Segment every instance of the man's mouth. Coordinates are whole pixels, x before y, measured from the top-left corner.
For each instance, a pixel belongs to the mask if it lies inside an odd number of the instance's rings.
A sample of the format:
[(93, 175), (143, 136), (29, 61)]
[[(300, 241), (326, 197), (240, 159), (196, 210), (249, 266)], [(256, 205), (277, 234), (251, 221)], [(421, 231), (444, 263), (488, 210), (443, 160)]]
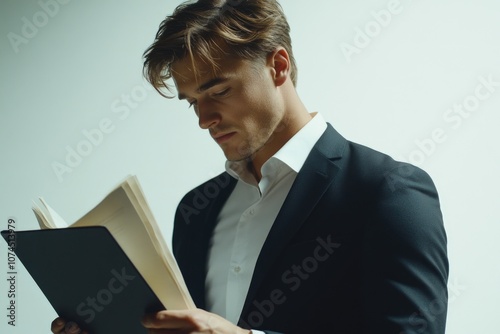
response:
[(213, 139), (219, 144), (221, 144), (231, 139), (236, 133), (237, 132), (232, 132), (228, 133), (224, 133), (216, 134), (212, 134)]

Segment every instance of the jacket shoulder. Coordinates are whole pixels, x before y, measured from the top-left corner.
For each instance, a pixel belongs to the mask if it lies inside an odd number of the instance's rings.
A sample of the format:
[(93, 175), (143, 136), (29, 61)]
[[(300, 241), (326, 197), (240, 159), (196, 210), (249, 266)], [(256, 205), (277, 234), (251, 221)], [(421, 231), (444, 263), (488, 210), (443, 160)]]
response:
[(392, 192), (411, 180), (417, 180), (420, 182), (434, 185), (431, 178), (427, 172), (416, 166), (405, 162), (394, 160), (391, 156), (360, 144), (348, 141), (348, 148), (345, 153), (347, 155), (343, 167), (348, 173), (356, 176), (355, 178), (362, 185), (376, 187), (388, 187)]

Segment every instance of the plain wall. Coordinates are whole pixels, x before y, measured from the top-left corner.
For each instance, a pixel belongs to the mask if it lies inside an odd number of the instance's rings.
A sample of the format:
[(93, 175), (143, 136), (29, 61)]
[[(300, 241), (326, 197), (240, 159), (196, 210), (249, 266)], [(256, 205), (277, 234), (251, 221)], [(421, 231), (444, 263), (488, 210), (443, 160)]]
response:
[[(500, 123), (500, 2), (492, 0), (460, 1), (289, 1), (281, 1), (291, 25), (294, 50), (299, 69), (298, 91), (310, 111), (318, 111), (346, 137), (421, 167), (431, 175), (439, 191), (449, 242), (450, 261), (448, 334), (492, 333), (497, 328), (500, 270), (496, 258), (500, 253), (499, 238), (500, 157), (498, 127)], [(165, 238), (170, 242), (174, 210), (182, 195), (191, 188), (223, 170), (224, 157), (207, 132), (199, 129), (196, 117), (185, 102), (161, 98), (142, 78), (142, 53), (151, 43), (162, 19), (172, 12), (178, 1), (108, 1), (2, 0), (0, 4), (0, 83), (0, 229), (6, 229), (9, 218), (15, 219), (17, 230), (36, 229), (38, 225), (31, 211), (31, 201), (41, 196), (69, 222), (73, 222), (89, 210), (128, 174), (137, 174)], [(8, 325), (7, 246), (0, 243), (0, 333), (49, 332), (49, 325), (56, 314), (23, 267), (17, 262), (16, 328)], [(72, 150), (84, 152), (80, 159), (74, 158)], [(93, 133), (94, 143), (86, 138)]]

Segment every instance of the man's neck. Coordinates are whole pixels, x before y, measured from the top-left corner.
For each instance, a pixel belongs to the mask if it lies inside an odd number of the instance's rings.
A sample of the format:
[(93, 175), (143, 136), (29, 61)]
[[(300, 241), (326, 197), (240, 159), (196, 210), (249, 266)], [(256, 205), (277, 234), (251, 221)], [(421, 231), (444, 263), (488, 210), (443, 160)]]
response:
[(283, 125), (278, 127), (269, 140), (258, 152), (256, 152), (249, 162), (248, 167), (249, 171), (253, 174), (257, 182), (260, 182), (262, 176), (261, 169), (265, 162), (283, 147), (286, 143), (312, 119), (311, 115), (306, 111), (291, 119), (285, 120)]

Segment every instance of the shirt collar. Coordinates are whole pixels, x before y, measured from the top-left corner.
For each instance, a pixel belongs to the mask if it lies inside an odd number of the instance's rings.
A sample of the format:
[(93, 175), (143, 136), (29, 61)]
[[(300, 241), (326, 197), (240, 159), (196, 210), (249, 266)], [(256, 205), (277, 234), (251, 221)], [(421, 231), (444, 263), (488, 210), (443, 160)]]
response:
[[(321, 114), (317, 113), (312, 113), (312, 119), (301, 129), (277, 152), (262, 165), (261, 172), (263, 177), (273, 172), (277, 166), (285, 164), (292, 170), (298, 174), (313, 147), (326, 129), (327, 125)], [(252, 173), (247, 169), (248, 161), (226, 161), (226, 170), (230, 175), (247, 183), (252, 184), (256, 183)]]

